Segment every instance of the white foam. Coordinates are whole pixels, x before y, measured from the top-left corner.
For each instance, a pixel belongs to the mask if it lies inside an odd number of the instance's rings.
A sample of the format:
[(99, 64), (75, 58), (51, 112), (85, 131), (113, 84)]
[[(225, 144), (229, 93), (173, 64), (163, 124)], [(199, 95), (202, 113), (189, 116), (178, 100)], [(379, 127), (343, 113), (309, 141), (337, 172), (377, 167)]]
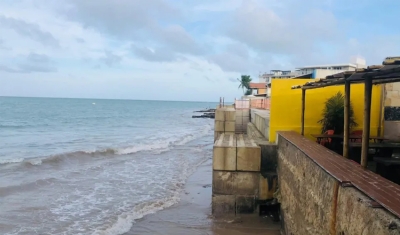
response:
[(45, 162), (51, 161), (60, 160), (65, 157), (69, 157), (80, 152), (81, 153), (91, 154), (96, 153), (123, 155), (131, 154), (144, 151), (153, 151), (156, 155), (170, 150), (175, 146), (183, 145), (198, 138), (200, 138), (208, 134), (212, 131), (212, 125), (205, 125), (201, 131), (194, 130), (190, 133), (177, 133), (170, 137), (165, 137), (162, 139), (155, 140), (150, 143), (140, 143), (136, 145), (132, 146), (113, 149), (114, 148), (98, 149), (94, 149), (67, 153), (59, 154), (43, 157), (26, 158), (4, 159), (0, 159), (0, 165), (5, 165), (5, 164), (26, 162), (32, 165), (37, 166), (41, 165)]
[(17, 158), (13, 159), (0, 159), (0, 165), (5, 164), (15, 163), (19, 163), (24, 161), (24, 158)]
[(136, 152), (152, 150), (156, 153), (161, 153), (170, 150), (171, 147), (178, 145), (183, 145), (198, 138), (200, 138), (206, 135), (212, 130), (212, 126), (210, 125), (206, 125), (203, 129), (203, 130), (195, 134), (191, 133), (181, 135), (181, 137), (176, 140), (174, 140), (170, 138), (162, 140), (155, 141), (150, 144), (143, 144), (126, 148), (117, 149), (115, 153), (119, 155), (131, 154)]
[(180, 200), (179, 196), (174, 195), (174, 196), (164, 199), (159, 200), (152, 202), (148, 202), (137, 205), (132, 212), (126, 213), (121, 214), (113, 225), (103, 231), (96, 231), (91, 235), (109, 235), (124, 234), (130, 230), (135, 220), (142, 218), (147, 215), (152, 214), (169, 207), (175, 204)]
[(118, 235), (126, 233), (131, 229), (136, 220), (140, 219), (147, 215), (152, 214), (172, 206), (180, 201), (180, 196), (183, 190), (184, 184), (188, 177), (196, 170), (198, 166), (205, 162), (208, 158), (204, 158), (199, 161), (193, 167), (189, 167), (187, 160), (183, 159), (181, 168), (180, 169), (184, 170), (174, 179), (172, 179), (172, 188), (170, 188), (172, 195), (166, 198), (156, 200), (156, 201), (145, 202), (135, 206), (132, 211), (123, 213), (119, 215), (116, 221), (112, 225), (107, 228), (100, 230), (95, 231), (92, 235)]
[(26, 161), (33, 165), (38, 166), (36, 165), (41, 165), (42, 164), (42, 160), (38, 158), (34, 158), (36, 159), (32, 159), (28, 161)]

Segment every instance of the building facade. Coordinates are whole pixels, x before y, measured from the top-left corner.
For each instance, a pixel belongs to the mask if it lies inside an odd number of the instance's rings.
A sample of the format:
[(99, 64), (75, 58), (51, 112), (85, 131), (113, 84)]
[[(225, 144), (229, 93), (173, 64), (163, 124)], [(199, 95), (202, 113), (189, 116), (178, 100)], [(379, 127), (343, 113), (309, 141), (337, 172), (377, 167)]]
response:
[(366, 68), (366, 62), (364, 58), (358, 57), (354, 57), (351, 62), (352, 63), (336, 64), (319, 65), (299, 67), (294, 70), (272, 70), (268, 73), (260, 74), (259, 77), (259, 82), (267, 83), (271, 83), (272, 79), (279, 79), (302, 78), (314, 78), (312, 79), (324, 78), (327, 76), (343, 72), (350, 71), (354, 71), (359, 68)]

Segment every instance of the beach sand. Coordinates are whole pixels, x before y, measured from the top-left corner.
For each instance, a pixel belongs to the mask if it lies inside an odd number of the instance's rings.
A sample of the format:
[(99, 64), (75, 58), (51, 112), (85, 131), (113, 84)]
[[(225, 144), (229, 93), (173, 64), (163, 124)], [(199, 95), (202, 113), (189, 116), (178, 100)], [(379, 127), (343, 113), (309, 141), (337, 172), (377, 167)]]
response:
[(186, 184), (179, 203), (169, 208), (147, 216), (137, 221), (126, 235), (166, 234), (177, 235), (235, 235), (253, 234), (274, 235), (280, 234), (280, 223), (273, 223), (270, 219), (257, 216), (242, 216), (239, 218), (222, 218), (216, 219), (211, 216), (211, 198), (212, 190), (211, 186), (212, 180), (212, 160), (210, 159), (198, 167), (197, 171), (189, 177)]

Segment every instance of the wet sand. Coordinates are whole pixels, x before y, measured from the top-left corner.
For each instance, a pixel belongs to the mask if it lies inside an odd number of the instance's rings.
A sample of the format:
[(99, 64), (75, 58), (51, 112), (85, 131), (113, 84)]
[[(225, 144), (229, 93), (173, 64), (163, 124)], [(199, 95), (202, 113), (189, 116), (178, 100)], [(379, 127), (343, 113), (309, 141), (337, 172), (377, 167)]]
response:
[(257, 216), (242, 216), (239, 218), (221, 218), (217, 219), (212, 217), (211, 212), (211, 203), (212, 161), (210, 159), (200, 166), (194, 174), (190, 176), (186, 184), (179, 203), (167, 209), (147, 216), (137, 221), (126, 235), (166, 234), (177, 235), (242, 235), (247, 234), (280, 235), (280, 223), (274, 223), (268, 218), (264, 218)]

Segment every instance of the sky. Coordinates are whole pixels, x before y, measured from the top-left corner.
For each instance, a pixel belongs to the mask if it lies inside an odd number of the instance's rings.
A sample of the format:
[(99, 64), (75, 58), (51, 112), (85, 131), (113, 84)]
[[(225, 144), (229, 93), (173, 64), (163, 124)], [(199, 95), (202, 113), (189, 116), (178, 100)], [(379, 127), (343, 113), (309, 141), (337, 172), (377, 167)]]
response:
[(400, 56), (400, 28), (398, 16), (400, 1), (396, 0), (230, 0), (62, 0), (54, 1), (32, 0), (0, 0), (0, 96), (57, 97), (191, 101), (219, 101), (219, 97), (225, 97), (226, 102), (242, 95), (237, 79), (243, 74), (250, 75), (256, 82), (260, 73), (275, 69), (292, 69), (302, 66), (332, 63), (349, 63), (352, 56), (363, 56), (368, 64), (381, 64), (386, 56)]

